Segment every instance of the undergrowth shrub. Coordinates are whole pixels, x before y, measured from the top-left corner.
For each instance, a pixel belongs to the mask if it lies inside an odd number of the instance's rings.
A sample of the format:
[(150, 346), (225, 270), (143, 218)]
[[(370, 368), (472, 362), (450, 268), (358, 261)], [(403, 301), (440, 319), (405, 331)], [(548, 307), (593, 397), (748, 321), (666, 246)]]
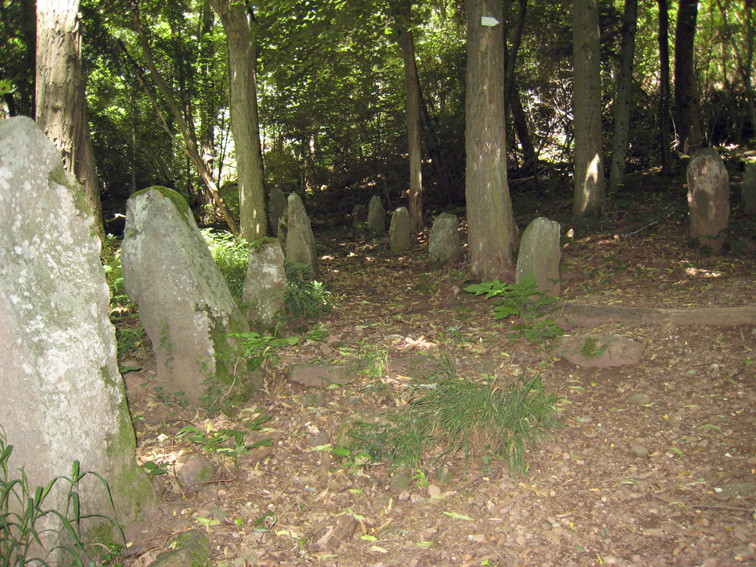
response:
[(226, 231), (220, 231), (207, 228), (200, 231), (218, 267), (226, 282), (232, 297), (238, 305), (242, 305), (243, 288), (247, 270), (249, 252), (251, 244), (245, 240), (237, 237)]
[(310, 267), (302, 264), (286, 261), (284, 265), (287, 279), (284, 304), (287, 314), (293, 317), (299, 317), (307, 319), (314, 319), (319, 317), (333, 309), (330, 297), (330, 292), (326, 288), (325, 284), (314, 280), (314, 276)]

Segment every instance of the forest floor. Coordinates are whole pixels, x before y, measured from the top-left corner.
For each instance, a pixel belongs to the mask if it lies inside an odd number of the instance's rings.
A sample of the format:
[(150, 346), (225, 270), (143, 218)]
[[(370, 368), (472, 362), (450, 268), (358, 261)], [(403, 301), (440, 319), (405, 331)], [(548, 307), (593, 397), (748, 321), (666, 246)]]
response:
[[(125, 564), (147, 566), (179, 533), (196, 527), (208, 533), (215, 565), (434, 566), (451, 565), (566, 566), (572, 565), (685, 566), (756, 565), (756, 323), (734, 325), (609, 323), (568, 329), (567, 334), (595, 333), (632, 339), (644, 347), (639, 364), (608, 368), (581, 368), (557, 356), (546, 341), (514, 340), (511, 320), (494, 320), (491, 302), (462, 291), (466, 278), (464, 259), (439, 271), (430, 267), (427, 257), (427, 233), (407, 254), (389, 255), (385, 241), (370, 240), (347, 226), (315, 230), (321, 253), (321, 277), (328, 285), (337, 308), (310, 326), (320, 331), (281, 351), (277, 366), (267, 365), (266, 390), (234, 417), (216, 416), (172, 402), (154, 389), (155, 363), (147, 340), (127, 353), (142, 369), (124, 373), (138, 439), (137, 460), (158, 462), (168, 473), (153, 477), (161, 506), (160, 528), (149, 539), (134, 542)], [(756, 257), (751, 239), (756, 232), (734, 205), (731, 249), (717, 257), (703, 255), (687, 244), (684, 196), (676, 200), (650, 186), (610, 211), (602, 235), (565, 241), (562, 258), (563, 301), (582, 304), (688, 308), (742, 306), (756, 302)], [(344, 444), (345, 424), (405, 406), (416, 385), (428, 382), (442, 366), (473, 381), (485, 374), (516, 381), (539, 375), (546, 392), (557, 394), (558, 426), (528, 448), (529, 475), (513, 477), (503, 461), (456, 455), (442, 466), (429, 459), (412, 472), (333, 455), (326, 449)], [(247, 441), (272, 438), (273, 444), (242, 453), (236, 463), (176, 435), (187, 424), (206, 432), (243, 427), (242, 418), (270, 415), (270, 420)], [(293, 363), (349, 363), (357, 360), (362, 364), (345, 385), (313, 389), (288, 381), (285, 370)], [(196, 453), (216, 466), (216, 478), (190, 491), (178, 484), (172, 465), (178, 455)], [(521, 230), (534, 217), (547, 213), (568, 228), (569, 204), (545, 198), (550, 207), (518, 215)]]

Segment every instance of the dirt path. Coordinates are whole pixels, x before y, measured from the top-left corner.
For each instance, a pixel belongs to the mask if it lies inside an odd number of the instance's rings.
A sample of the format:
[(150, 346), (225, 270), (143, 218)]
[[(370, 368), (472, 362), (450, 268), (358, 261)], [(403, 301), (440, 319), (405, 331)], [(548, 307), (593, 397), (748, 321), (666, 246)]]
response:
[[(465, 278), (462, 264), (439, 273), (430, 270), (422, 247), (404, 256), (389, 256), (382, 244), (352, 240), (343, 231), (337, 236), (319, 235), (327, 247), (322, 270), (339, 308), (321, 322), (320, 340), (309, 340), (284, 352), (277, 366), (267, 369), (267, 392), (233, 419), (207, 416), (157, 397), (151, 385), (155, 366), (146, 347), (128, 354), (143, 363), (142, 371), (125, 374), (139, 440), (138, 459), (161, 463), (171, 474), (154, 477), (161, 494), (163, 531), (152, 540), (136, 543), (131, 565), (147, 565), (164, 548), (171, 535), (193, 527), (208, 531), (216, 565), (332, 565), (336, 566), (537, 565), (715, 566), (756, 564), (756, 325), (703, 325), (664, 321), (593, 322), (591, 328), (572, 330), (631, 338), (645, 347), (639, 365), (590, 370), (553, 357), (546, 344), (512, 340), (510, 321), (494, 321), (490, 303), (460, 291)], [(453, 458), (444, 468), (429, 460), (419, 470), (405, 471), (333, 457), (323, 446), (343, 444), (345, 423), (405, 405), (413, 384), (426, 381), (443, 365), (474, 381), (484, 373), (511, 380), (541, 375), (546, 391), (557, 393), (560, 427), (528, 451), (529, 476), (514, 479), (498, 460)], [(598, 305), (674, 309), (725, 307), (745, 310), (754, 301), (754, 257), (702, 258), (684, 247), (684, 228), (670, 221), (624, 241), (575, 243), (564, 250), (565, 299)], [(259, 437), (269, 436), (274, 443), (238, 457), (238, 467), (175, 435), (188, 422), (203, 430), (238, 426), (241, 416), (271, 415)], [(309, 389), (286, 381), (285, 370), (292, 362), (360, 362), (349, 385)], [(173, 478), (172, 463), (180, 453), (198, 453), (217, 466), (217, 480), (187, 494)]]

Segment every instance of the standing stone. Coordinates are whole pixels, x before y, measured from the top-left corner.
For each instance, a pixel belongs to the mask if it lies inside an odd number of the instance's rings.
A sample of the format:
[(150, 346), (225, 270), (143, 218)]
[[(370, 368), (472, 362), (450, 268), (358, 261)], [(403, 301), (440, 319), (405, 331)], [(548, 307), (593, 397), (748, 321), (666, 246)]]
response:
[(352, 222), (354, 223), (365, 222), (367, 219), (367, 207), (363, 204), (355, 204), (352, 211)]
[(741, 188), (741, 196), (744, 206), (744, 210), (748, 215), (756, 216), (756, 162), (751, 162), (746, 165)]
[(429, 245), (429, 255), (431, 263), (438, 266), (443, 265), (455, 258), (459, 254), (460, 242), (457, 219), (456, 215), (448, 213), (443, 213), (434, 220), (430, 234)]
[(233, 401), (249, 394), (251, 385), (235, 372), (244, 365), (234, 365), (233, 353), (235, 342), (226, 336), (231, 333), (249, 331), (248, 324), (232, 298), (225, 282), (198, 228), (186, 201), (176, 192), (163, 187), (152, 187), (132, 195), (127, 202), (126, 221), (121, 257), (125, 289), (130, 299), (139, 306), (139, 316), (152, 343), (156, 357), (158, 384), (171, 393), (182, 396), (191, 403), (197, 403), (205, 393), (212, 397), (233, 383), (235, 392), (226, 392), (225, 400)]
[(251, 325), (262, 330), (269, 330), (275, 327), (278, 318), (283, 311), (286, 280), (284, 265), (284, 256), (280, 243), (277, 239), (266, 239), (250, 249), (246, 276), (243, 289), (243, 302), (248, 306), (246, 316)]
[(729, 177), (721, 157), (715, 150), (709, 148), (696, 151), (687, 169), (688, 199), (690, 226), (690, 237), (713, 254), (719, 253), (724, 245), (729, 216)]
[[(4, 429), (8, 445), (14, 446), (8, 464), (9, 478), (20, 478), (18, 470), (23, 467), (32, 492), (57, 477), (71, 475), (73, 461), (80, 462), (80, 472), (94, 471), (108, 482), (118, 520), (128, 533), (134, 536), (139, 524), (152, 514), (156, 501), (151, 483), (135, 462), (135, 436), (128, 410), (123, 380), (118, 370), (115, 333), (108, 314), (109, 293), (100, 259), (101, 245), (96, 233), (93, 215), (81, 187), (63, 168), (60, 154), (30, 118), (18, 117), (0, 121), (0, 350), (0, 424)], [(78, 490), (82, 513), (114, 516), (104, 484), (92, 475), (86, 475)], [(113, 524), (99, 517), (82, 521), (82, 534), (95, 542), (120, 541)], [(43, 508), (66, 511), (68, 484), (58, 481), (43, 503)], [(48, 548), (53, 534), (43, 530), (60, 525), (52, 515), (36, 526)], [(54, 564), (64, 559), (47, 558)]]
[(543, 217), (538, 217), (532, 221), (524, 231), (520, 245), (516, 269), (516, 282), (520, 283), (525, 275), (530, 274), (534, 276), (536, 284), (547, 294), (554, 297), (559, 297), (561, 290), (561, 284), (559, 268), (561, 254), (560, 243), (560, 224)]
[(288, 196), (288, 207), (286, 216), (285, 255), (288, 261), (305, 265), (311, 268), (314, 277), (318, 275), (318, 269), (315, 243), (309, 219), (301, 199), (295, 192)]
[(368, 230), (371, 234), (379, 236), (385, 234), (385, 219), (386, 213), (380, 198), (376, 195), (371, 197), (368, 205), (367, 222), (368, 226)]
[(411, 235), (411, 231), (409, 211), (406, 207), (399, 207), (392, 214), (389, 234), (390, 234), (389, 248), (392, 253), (402, 252), (408, 249), (410, 245)]
[(286, 198), (281, 190), (276, 187), (271, 190), (269, 198), (269, 223), (271, 232), (274, 236), (278, 236), (278, 231), (279, 221), (287, 205)]

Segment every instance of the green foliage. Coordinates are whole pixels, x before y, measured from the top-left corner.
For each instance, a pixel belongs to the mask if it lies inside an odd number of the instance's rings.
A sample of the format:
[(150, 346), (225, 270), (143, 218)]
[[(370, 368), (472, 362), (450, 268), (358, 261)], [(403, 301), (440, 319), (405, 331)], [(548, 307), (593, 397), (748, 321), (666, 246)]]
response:
[(540, 313), (542, 308), (554, 302), (555, 298), (551, 297), (544, 293), (536, 283), (531, 273), (522, 278), (521, 282), (514, 284), (503, 283), (497, 280), (470, 285), (464, 288), (466, 292), (475, 294), (476, 296), (485, 295), (486, 299), (496, 298), (494, 305), (495, 319), (502, 319), (512, 316), (519, 316), (525, 318), (534, 316)]
[(394, 465), (404, 465), (416, 470), (430, 449), (441, 448), (442, 453), (434, 458), (447, 458), (461, 451), (467, 456), (494, 456), (507, 461), (512, 476), (528, 473), (528, 464), (525, 459), (525, 449), (547, 429), (556, 426), (556, 395), (545, 393), (539, 376), (518, 384), (513, 382), (503, 385), (493, 378), (482, 384), (450, 376), (446, 376), (411, 403), (408, 409), (385, 414), (381, 424), (357, 423), (348, 433), (353, 442), (354, 447), (367, 453), (374, 459), (390, 458)]
[(314, 319), (319, 317), (333, 309), (330, 298), (330, 293), (322, 282), (315, 281), (311, 268), (302, 264), (286, 261), (285, 266), (287, 281), (284, 304), (287, 314), (293, 317), (301, 317), (307, 319)]
[(237, 340), (238, 346), (233, 350), (233, 354), (236, 359), (245, 365), (248, 371), (252, 371), (259, 367), (266, 361), (273, 366), (277, 365), (278, 359), (277, 350), (290, 346), (295, 345), (299, 343), (299, 337), (278, 337), (275, 335), (262, 334), (255, 332), (232, 333), (228, 336)]
[[(8, 444), (4, 430), (0, 425), (0, 564), (4, 567), (20, 567), (28, 564), (48, 566), (57, 554), (63, 554), (74, 566), (96, 565), (95, 558), (102, 560), (99, 555), (102, 551), (102, 545), (90, 545), (84, 540), (80, 525), (86, 520), (100, 520), (113, 526), (125, 543), (122, 530), (115, 520), (115, 511), (107, 481), (97, 473), (80, 471), (78, 460), (73, 462), (71, 477), (61, 476), (53, 478), (43, 487), (32, 488), (25, 471), (21, 468), (19, 477), (12, 477), (8, 469), (13, 446)], [(87, 514), (81, 507), (80, 497), (83, 479), (91, 475), (101, 482), (108, 495), (113, 518), (100, 514)], [(47, 507), (51, 492), (66, 489), (65, 508), (60, 510)], [(107, 549), (107, 559), (112, 559), (118, 548)]]
[(109, 288), (110, 294), (110, 311), (111, 317), (119, 315), (134, 309), (134, 305), (130, 302), (125, 290), (120, 255), (120, 241), (113, 234), (107, 234), (105, 243), (103, 247), (101, 256), (106, 278), (106, 282)]
[(247, 268), (249, 251), (251, 244), (245, 240), (237, 237), (226, 231), (220, 231), (212, 229), (202, 229), (201, 232), (220, 271), (226, 281), (232, 296), (238, 305), (242, 305), (243, 289)]

